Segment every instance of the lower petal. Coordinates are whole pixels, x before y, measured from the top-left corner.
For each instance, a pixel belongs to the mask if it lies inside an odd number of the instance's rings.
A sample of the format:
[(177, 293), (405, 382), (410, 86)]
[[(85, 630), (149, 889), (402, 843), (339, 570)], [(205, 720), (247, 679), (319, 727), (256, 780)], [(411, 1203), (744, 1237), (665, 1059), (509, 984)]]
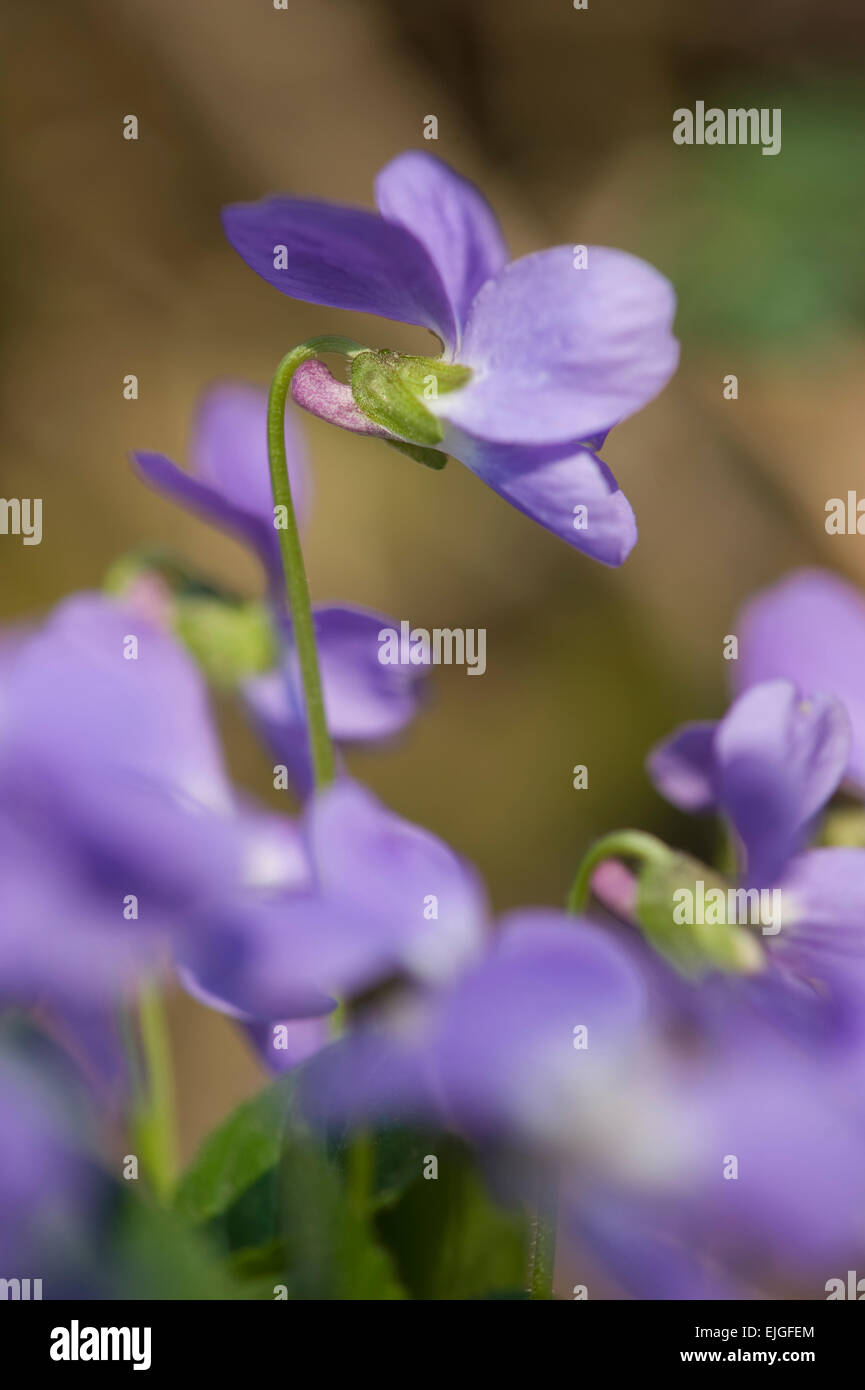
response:
[(592, 452), (578, 443), (540, 447), (492, 444), (458, 431), (449, 432), (442, 447), (466, 465), (514, 507), (575, 548), (610, 566), (622, 565), (637, 540), (637, 528), (633, 510), (608, 467)]

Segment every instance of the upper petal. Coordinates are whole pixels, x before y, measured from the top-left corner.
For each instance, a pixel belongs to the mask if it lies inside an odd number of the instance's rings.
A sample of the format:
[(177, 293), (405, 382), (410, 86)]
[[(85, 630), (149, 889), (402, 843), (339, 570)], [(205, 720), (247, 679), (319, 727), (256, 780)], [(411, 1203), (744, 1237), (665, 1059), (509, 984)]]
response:
[(427, 403), (434, 412), (484, 440), (539, 444), (578, 439), (603, 431), (647, 404), (670, 379), (678, 362), (678, 345), (671, 332), (676, 300), (670, 283), (659, 272), (633, 255), (607, 248), (589, 247), (587, 267), (575, 270), (571, 247), (559, 247), (515, 260), (479, 292), (472, 308), (459, 360), (474, 371), (467, 386)]
[(803, 699), (790, 681), (772, 681), (751, 688), (735, 702), (716, 730), (714, 745), (717, 773), (718, 799), (740, 835), (747, 853), (747, 875), (750, 881), (776, 882), (787, 860), (797, 851), (809, 823), (837, 788), (846, 764), (850, 742), (849, 723), (843, 706), (831, 696), (819, 695)]
[(685, 811), (698, 812), (712, 809), (716, 803), (716, 786), (714, 740), (717, 723), (713, 721), (696, 721), (682, 726), (671, 735), (654, 746), (647, 758), (647, 770), (652, 781), (661, 794), (674, 805)]
[(850, 719), (852, 739), (847, 773), (865, 787), (865, 601), (859, 589), (828, 571), (803, 568), (748, 601), (738, 618), (739, 660), (730, 666), (738, 690), (766, 680), (786, 677), (805, 689), (822, 689), (842, 700)]
[(375, 184), (376, 202), (385, 220), (408, 230), (423, 244), (437, 270), (448, 296), (458, 334), (463, 333), (473, 300), (485, 283), (499, 273), (507, 263), (507, 249), (495, 214), (477, 188), (439, 159), (424, 151), (407, 151), (394, 159), (380, 171)]
[(315, 797), (307, 814), (311, 858), (317, 869), (323, 900), (355, 906), (355, 911), (376, 918), (391, 941), (393, 958), (415, 975), (438, 979), (478, 953), (487, 931), (484, 894), (473, 870), (436, 836), (394, 814), (363, 788), (346, 778)]
[[(267, 567), (281, 575), (277, 538), (273, 525), (274, 516), (267, 447), (267, 392), (242, 383), (225, 383), (211, 388), (201, 400), (193, 437), (191, 473), (161, 454), (139, 451), (132, 455), (139, 475), (150, 487), (232, 534), (258, 551)], [(286, 453), (295, 507), (301, 525), (309, 512), (310, 483), (300, 430), (288, 412), (285, 418)]]
[(354, 310), (432, 329), (448, 344), (456, 337), (453, 315), (443, 284), (425, 249), (410, 231), (369, 211), (324, 202), (275, 196), (257, 202), (231, 205), (223, 210), (223, 227), (230, 243), (252, 269), (270, 284), (295, 299), (334, 308)]
[[(273, 507), (267, 444), (267, 390), (243, 383), (229, 382), (210, 387), (200, 402), (193, 437), (192, 462), (195, 475), (240, 511), (258, 517), (272, 527)], [(293, 416), (286, 411), (284, 430), (293, 501), (300, 522), (307, 516), (310, 484), (302, 434)]]
[(41, 629), (20, 647), (0, 694), (4, 761), (29, 767), (31, 780), (56, 788), (60, 780), (71, 798), (100, 778), (125, 778), (130, 787), (163, 787), (177, 803), (208, 811), (229, 811), (233, 802), (204, 684), (195, 666), (178, 642), (133, 611), (102, 594), (86, 593), (71, 597), (58, 606)]
[(634, 512), (608, 467), (588, 449), (572, 444), (533, 448), (488, 443), (457, 430), (450, 430), (443, 446), (516, 508), (577, 549), (606, 564), (616, 566), (622, 564), (638, 539)]
[(851, 975), (858, 976), (860, 992), (865, 981), (865, 850), (841, 847), (813, 849), (800, 855), (788, 866), (782, 886), (782, 931), (770, 940), (770, 948), (780, 961), (788, 963), (809, 978), (825, 978), (841, 972), (845, 983), (849, 984)]
[[(336, 742), (373, 742), (386, 739), (405, 727), (417, 712), (420, 695), (419, 685), (427, 670), (416, 666), (386, 665), (380, 661), (379, 632), (394, 626), (393, 620), (375, 612), (341, 605), (315, 607), (314, 616), (325, 709), (329, 731)], [(290, 649), (282, 666), (244, 682), (243, 698), (258, 730), (289, 769), (293, 781), (304, 794), (311, 789), (311, 766), (308, 754), (308, 738), (295, 652)]]
[[(553, 910), (523, 910), (504, 920), (492, 951), (457, 983), (444, 999), (435, 1022), (435, 1052), (444, 1092), (456, 1118), (476, 1131), (506, 1128), (549, 1135), (583, 1109), (582, 1124), (591, 1126), (592, 1097), (602, 1106), (607, 1083), (646, 1022), (647, 998), (646, 984), (630, 958), (603, 929)], [(574, 1037), (583, 1029), (584, 1046), (578, 1048)]]

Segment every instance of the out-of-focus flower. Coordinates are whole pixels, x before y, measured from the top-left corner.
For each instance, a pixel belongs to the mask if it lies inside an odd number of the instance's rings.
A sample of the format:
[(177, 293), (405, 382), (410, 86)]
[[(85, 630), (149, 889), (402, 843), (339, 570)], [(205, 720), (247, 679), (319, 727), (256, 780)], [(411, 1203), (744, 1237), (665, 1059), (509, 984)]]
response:
[[(160, 454), (140, 451), (133, 455), (139, 475), (158, 491), (250, 545), (260, 557), (267, 577), (276, 664), (269, 670), (245, 674), (240, 680), (240, 692), (252, 721), (304, 793), (312, 786), (302, 692), (290, 618), (286, 609), (284, 584), (270, 484), (266, 438), (267, 392), (242, 383), (224, 383), (211, 388), (203, 398), (193, 433), (191, 473)], [(385, 741), (403, 729), (416, 714), (422, 667), (381, 664), (378, 633), (396, 624), (386, 616), (351, 605), (321, 605), (313, 608), (321, 669), (325, 710), (331, 735), (338, 744)], [(286, 452), (299, 521), (308, 514), (310, 489), (301, 439), (293, 418), (286, 414)], [(187, 603), (181, 616), (186, 631), (205, 617), (198, 602), (194, 610)]]
[[(774, 1273), (779, 1261), (792, 1279), (824, 1281), (823, 1260), (846, 1258), (865, 1238), (865, 1106), (849, 1069), (833, 1072), (745, 1011), (732, 996), (723, 1026), (706, 1032), (678, 1023), (675, 1002), (657, 997), (634, 954), (590, 923), (549, 911), (516, 913), (503, 923), (487, 956), (406, 1018), (365, 1031), (320, 1054), (304, 1071), (304, 1095), (309, 1114), (320, 1123), (391, 1118), (432, 1121), (456, 1129), (482, 1147), (499, 1179), (505, 1170), (523, 1199), (552, 1185), (559, 1189), (561, 1221), (614, 1265), (617, 1277), (643, 1297), (726, 1297)], [(861, 1057), (853, 1068), (861, 1081)]]
[(337, 999), (350, 998), (397, 978), (431, 981), (446, 979), (481, 950), (487, 927), (482, 890), (472, 870), (435, 836), (393, 814), (356, 783), (343, 779), (310, 800), (302, 821), (310, 877), (304, 885), (253, 903), (248, 896), (229, 898), (207, 909), (212, 931), (237, 943), (236, 951), (200, 960), (197, 944), (206, 937), (193, 935), (185, 965), (188, 980), (212, 1002), (251, 1022), (314, 1018), (332, 1010)]
[(829, 571), (802, 568), (751, 599), (744, 606), (734, 627), (739, 637), (738, 660), (729, 664), (736, 691), (743, 691), (760, 682), (782, 678), (790, 680), (804, 690), (824, 690), (835, 696), (845, 706), (851, 727), (850, 747), (845, 776), (861, 790), (865, 790), (865, 599), (857, 588)]
[(283, 196), (224, 210), (226, 236), (248, 265), (270, 284), (296, 299), (335, 308), (355, 310), (430, 329), (442, 341), (443, 355), (428, 358), (367, 349), (353, 356), (351, 385), (340, 382), (316, 359), (300, 365), (292, 383), (295, 401), (339, 426), (400, 445), (458, 458), (511, 504), (577, 548), (608, 564), (621, 564), (637, 538), (632, 509), (596, 452), (611, 427), (643, 407), (667, 384), (677, 365), (678, 347), (671, 331), (675, 300), (668, 280), (635, 256), (607, 248), (561, 246), (510, 262), (495, 215), (476, 188), (428, 153), (408, 151), (391, 161), (376, 178), (378, 212)]
[(830, 979), (841, 992), (865, 973), (865, 851), (848, 848), (803, 849), (818, 817), (842, 779), (849, 760), (850, 724), (843, 705), (831, 695), (802, 696), (789, 680), (773, 680), (752, 686), (734, 702), (722, 721), (687, 724), (653, 749), (647, 764), (654, 783), (670, 802), (687, 812), (714, 811), (724, 815), (734, 833), (739, 859), (739, 879), (745, 890), (777, 890), (781, 919), (763, 923), (760, 937), (775, 968), (801, 980)]
[[(4, 889), (0, 914), (0, 999), (42, 1006), (74, 1027), (80, 1039), (99, 1033), (98, 1022), (136, 978), (158, 970), (164, 953), (228, 894), (256, 893), (297, 881), (305, 871), (303, 851), (292, 823), (249, 808), (237, 800), (227, 778), (202, 679), (190, 658), (170, 635), (134, 610), (100, 594), (82, 594), (65, 601), (38, 630), (16, 643), (0, 679), (0, 871)], [(202, 954), (223, 949), (209, 931), (197, 947)]]
[[(11, 1050), (0, 1049), (0, 1278), (31, 1281), (30, 1298), (58, 1296), (51, 1275), (62, 1266), (63, 1257), (74, 1255), (76, 1230), (95, 1193), (94, 1174), (74, 1130), (67, 1100), (63, 1103), (54, 1084)], [(40, 1292), (33, 1290), (32, 1279), (43, 1279)]]

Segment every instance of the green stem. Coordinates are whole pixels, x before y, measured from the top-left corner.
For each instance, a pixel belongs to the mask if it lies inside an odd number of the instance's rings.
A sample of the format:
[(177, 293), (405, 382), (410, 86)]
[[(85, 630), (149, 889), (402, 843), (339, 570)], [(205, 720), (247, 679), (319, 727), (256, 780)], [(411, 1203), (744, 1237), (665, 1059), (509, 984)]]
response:
[[(567, 912), (577, 915), (584, 910), (589, 900), (592, 873), (599, 863), (611, 857), (650, 859), (669, 854), (666, 847), (653, 836), (637, 831), (620, 831), (604, 837), (592, 846), (579, 867), (567, 900)], [(554, 1298), (553, 1290), (556, 1246), (556, 1196), (547, 1194), (535, 1207), (531, 1214), (528, 1279), (528, 1292), (531, 1301), (548, 1301)]]
[(659, 839), (647, 833), (634, 830), (615, 831), (603, 837), (592, 846), (582, 861), (577, 871), (567, 900), (566, 909), (570, 914), (580, 914), (585, 908), (589, 900), (592, 872), (602, 861), (612, 858), (631, 858), (646, 861), (666, 862), (669, 858), (669, 850)]
[(372, 1135), (368, 1130), (362, 1129), (355, 1132), (352, 1138), (347, 1157), (347, 1190), (350, 1204), (362, 1219), (366, 1218), (373, 1190), (375, 1174), (375, 1150)]
[(137, 1138), (142, 1150), (142, 1158), (157, 1198), (162, 1202), (168, 1201), (173, 1191), (178, 1171), (178, 1152), (174, 1087), (170, 1044), (164, 1005), (157, 987), (153, 984), (146, 984), (141, 988), (138, 1005), (140, 1034), (147, 1078), (147, 1092), (141, 1103), (136, 1125)]
[(531, 1301), (550, 1301), (554, 1298), (553, 1290), (556, 1247), (556, 1217), (555, 1202), (549, 1200), (545, 1205), (536, 1207), (531, 1216), (528, 1281), (528, 1293)]
[(333, 782), (335, 769), (333, 749), (327, 727), (309, 589), (290, 484), (285, 444), (285, 406), (293, 375), (301, 363), (323, 352), (337, 352), (352, 356), (364, 350), (361, 344), (341, 337), (325, 336), (312, 339), (287, 353), (277, 368), (271, 384), (268, 403), (267, 436), (271, 482), (274, 506), (284, 508), (286, 523), (277, 532), (303, 692), (315, 784), (318, 789)]

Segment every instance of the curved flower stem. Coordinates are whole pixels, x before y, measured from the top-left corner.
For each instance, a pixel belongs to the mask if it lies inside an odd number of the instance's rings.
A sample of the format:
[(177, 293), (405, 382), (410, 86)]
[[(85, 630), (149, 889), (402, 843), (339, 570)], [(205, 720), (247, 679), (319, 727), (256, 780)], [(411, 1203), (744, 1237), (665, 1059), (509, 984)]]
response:
[(311, 339), (290, 351), (279, 363), (270, 386), (267, 419), (267, 443), (274, 506), (284, 509), (286, 525), (277, 528), (277, 532), (303, 692), (315, 786), (320, 789), (333, 781), (335, 769), (333, 749), (326, 722), (318, 657), (308, 584), (290, 483), (286, 456), (284, 414), (292, 377), (300, 364), (322, 352), (337, 352), (352, 356), (364, 350), (362, 345), (347, 338), (324, 336)]
[(174, 1086), (170, 1045), (164, 1005), (157, 986), (151, 983), (144, 985), (140, 991), (138, 1005), (140, 1033), (147, 1078), (147, 1091), (140, 1105), (136, 1123), (136, 1136), (142, 1148), (142, 1157), (157, 1199), (162, 1202), (169, 1201), (177, 1178), (178, 1164)]
[[(589, 899), (592, 873), (597, 866), (606, 859), (618, 857), (648, 860), (668, 855), (667, 847), (653, 836), (642, 832), (625, 830), (607, 835), (593, 845), (578, 868), (567, 901), (567, 911), (575, 916), (584, 910)], [(528, 1281), (528, 1291), (531, 1301), (552, 1300), (556, 1247), (556, 1184), (552, 1182), (553, 1192), (536, 1204), (531, 1216)]]
[(582, 861), (577, 871), (567, 900), (566, 909), (571, 914), (578, 914), (584, 910), (589, 900), (592, 872), (603, 861), (612, 858), (630, 858), (649, 862), (666, 860), (669, 856), (669, 850), (663, 842), (648, 833), (634, 830), (621, 830), (603, 837), (592, 846)]

